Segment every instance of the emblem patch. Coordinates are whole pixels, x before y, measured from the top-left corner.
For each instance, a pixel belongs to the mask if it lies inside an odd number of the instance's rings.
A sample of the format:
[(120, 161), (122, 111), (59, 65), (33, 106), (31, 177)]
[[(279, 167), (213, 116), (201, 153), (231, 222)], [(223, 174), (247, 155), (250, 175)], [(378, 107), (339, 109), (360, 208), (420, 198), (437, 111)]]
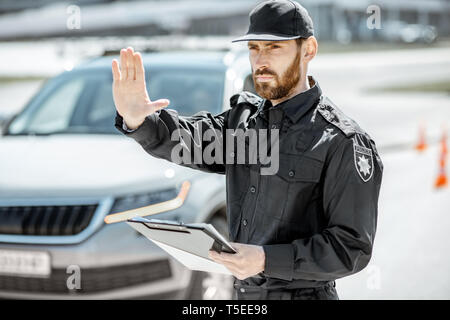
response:
[(354, 158), (356, 170), (363, 181), (366, 182), (370, 180), (373, 174), (374, 168), (372, 150), (368, 148), (358, 145), (354, 144)]

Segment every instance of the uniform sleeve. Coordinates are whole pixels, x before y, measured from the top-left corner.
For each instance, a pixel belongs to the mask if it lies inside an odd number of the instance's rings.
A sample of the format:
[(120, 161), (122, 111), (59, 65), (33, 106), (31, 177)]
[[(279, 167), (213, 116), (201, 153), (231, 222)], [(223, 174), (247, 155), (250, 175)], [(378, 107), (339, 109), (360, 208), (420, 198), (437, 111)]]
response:
[[(134, 130), (128, 129), (125, 124), (121, 115), (116, 110), (115, 125), (116, 129), (122, 133), (138, 142), (146, 152), (155, 157), (179, 164), (179, 165), (203, 171), (222, 174), (225, 173), (224, 149), (223, 138), (228, 114), (228, 110), (216, 115), (211, 114), (210, 112), (202, 111), (190, 116), (180, 116), (176, 110), (166, 108), (159, 110), (145, 118), (144, 122), (140, 126)], [(203, 158), (203, 152), (207, 153), (211, 157)]]
[[(358, 134), (352, 139), (346, 138), (342, 140), (328, 161), (328, 166), (325, 170), (323, 194), (323, 204), (327, 227), (320, 233), (307, 238), (297, 239), (288, 244), (263, 245), (266, 256), (264, 275), (289, 281), (296, 279), (323, 281), (330, 281), (356, 273), (366, 267), (371, 257), (377, 223), (378, 201), (382, 177), (383, 165), (376, 150), (375, 143), (368, 137)], [(373, 161), (366, 163), (374, 165), (372, 176), (365, 182), (368, 176), (369, 166), (360, 167), (355, 160), (353, 141), (361, 141), (372, 149)], [(361, 170), (365, 171), (364, 175)]]
[(132, 132), (136, 130), (137, 129), (129, 129), (126, 125), (126, 123), (122, 121), (123, 122), (122, 127), (123, 130), (127, 132)]

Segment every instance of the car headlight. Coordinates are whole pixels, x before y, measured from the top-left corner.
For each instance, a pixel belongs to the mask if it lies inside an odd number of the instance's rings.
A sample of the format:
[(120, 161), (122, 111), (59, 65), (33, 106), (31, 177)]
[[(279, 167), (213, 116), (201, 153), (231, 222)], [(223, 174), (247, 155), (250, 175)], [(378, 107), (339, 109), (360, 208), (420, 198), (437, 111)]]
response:
[(135, 194), (129, 195), (122, 197), (116, 198), (112, 207), (109, 213), (115, 213), (138, 208), (153, 204), (170, 200), (176, 197), (179, 191), (175, 188), (169, 188), (171, 189), (162, 190), (155, 192), (148, 193), (142, 194)]
[(179, 189), (176, 187), (149, 193), (130, 195), (123, 197), (117, 197), (110, 211), (111, 213), (104, 218), (105, 223), (109, 224), (110, 223), (120, 222), (138, 216), (147, 216), (173, 210), (179, 207), (184, 203), (190, 188), (190, 181), (184, 181)]

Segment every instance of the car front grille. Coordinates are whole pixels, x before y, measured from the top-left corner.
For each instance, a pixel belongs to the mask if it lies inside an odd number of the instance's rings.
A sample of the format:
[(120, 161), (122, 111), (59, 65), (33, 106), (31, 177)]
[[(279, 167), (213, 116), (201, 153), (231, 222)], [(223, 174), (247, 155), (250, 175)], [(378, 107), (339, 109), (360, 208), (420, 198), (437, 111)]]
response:
[(98, 205), (94, 204), (92, 205), (49, 206), (16, 206), (0, 207), (0, 234), (17, 235), (34, 235), (51, 236), (74, 235), (79, 233), (85, 229), (89, 224)]
[(100, 268), (80, 268), (80, 274), (81, 284), (79, 289), (69, 289), (66, 282), (74, 283), (68, 278), (73, 276), (71, 272), (67, 273), (65, 269), (53, 269), (49, 278), (36, 278), (0, 275), (0, 291), (31, 293), (54, 294), (70, 294), (78, 295), (98, 293), (116, 289), (124, 288), (170, 278), (172, 275), (168, 259), (160, 260), (135, 264), (117, 266)]

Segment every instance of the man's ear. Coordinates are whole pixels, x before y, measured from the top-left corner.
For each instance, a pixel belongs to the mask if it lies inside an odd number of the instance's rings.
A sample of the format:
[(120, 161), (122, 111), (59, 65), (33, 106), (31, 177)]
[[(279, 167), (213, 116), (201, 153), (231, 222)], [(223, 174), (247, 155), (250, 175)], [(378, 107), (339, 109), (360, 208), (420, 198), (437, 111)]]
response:
[(311, 61), (316, 55), (318, 50), (318, 43), (315, 37), (314, 36), (310, 36), (303, 42), (302, 47), (302, 53), (304, 61), (307, 62)]

